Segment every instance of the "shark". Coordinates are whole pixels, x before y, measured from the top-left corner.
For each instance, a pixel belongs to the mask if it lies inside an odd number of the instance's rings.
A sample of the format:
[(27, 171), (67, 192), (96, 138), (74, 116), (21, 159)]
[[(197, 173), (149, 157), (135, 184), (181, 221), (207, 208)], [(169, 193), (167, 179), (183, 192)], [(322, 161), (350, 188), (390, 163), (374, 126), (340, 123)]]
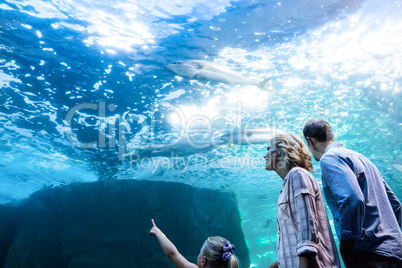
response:
[(267, 90), (266, 86), (270, 79), (269, 78), (257, 83), (257, 82), (250, 80), (246, 78), (240, 74), (224, 66), (219, 65), (214, 63), (202, 60), (187, 60), (185, 61), (176, 61), (169, 64), (165, 65), (165, 68), (174, 73), (180, 76), (190, 79), (202, 80), (220, 82), (228, 84), (251, 85), (257, 86), (262, 89)]
[(263, 144), (268, 143), (271, 138), (278, 134), (287, 133), (276, 128), (269, 128), (261, 127), (259, 128), (246, 128), (242, 129), (236, 128), (233, 130), (222, 134), (219, 138), (223, 141), (227, 143), (236, 144), (248, 145), (253, 144)]
[(393, 161), (389, 164), (391, 164), (391, 166), (400, 172), (402, 172), (402, 161)]
[(205, 153), (212, 150), (225, 143), (222, 141), (209, 141), (195, 140), (183, 139), (174, 143), (166, 144), (153, 144), (134, 147), (132, 151), (124, 155), (124, 157), (130, 156), (137, 158), (166, 157), (183, 157), (192, 155), (200, 153)]
[(183, 157), (201, 153), (206, 153), (222, 145), (229, 144), (240, 144), (244, 145), (257, 144), (263, 144), (268, 143), (271, 138), (277, 134), (284, 133), (286, 132), (273, 128), (264, 128), (259, 128), (236, 129), (224, 133), (218, 137), (210, 140), (194, 140), (187, 138), (171, 143), (149, 144), (134, 147), (132, 151), (122, 156), (125, 157), (130, 157), (138, 159), (157, 157)]

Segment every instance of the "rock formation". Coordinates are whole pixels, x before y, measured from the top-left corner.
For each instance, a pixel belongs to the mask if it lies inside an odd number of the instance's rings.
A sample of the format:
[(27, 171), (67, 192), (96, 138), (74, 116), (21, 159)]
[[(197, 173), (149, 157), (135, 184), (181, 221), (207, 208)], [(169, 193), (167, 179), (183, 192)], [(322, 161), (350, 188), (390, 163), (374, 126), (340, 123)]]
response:
[(174, 267), (163, 253), (156, 239), (148, 236), (152, 217), (158, 226), (171, 240), (189, 261), (196, 262), (201, 246), (208, 236), (218, 235), (228, 238), (236, 247), (236, 254), (242, 263), (242, 267), (249, 267), (249, 257), (241, 226), (241, 221), (235, 197), (230, 193), (193, 187), (185, 184), (168, 182), (121, 180), (80, 184), (74, 184), (57, 188), (46, 189), (36, 192), (18, 206), (4, 205), (0, 207), (0, 263), (5, 267), (72, 267), (123, 268)]

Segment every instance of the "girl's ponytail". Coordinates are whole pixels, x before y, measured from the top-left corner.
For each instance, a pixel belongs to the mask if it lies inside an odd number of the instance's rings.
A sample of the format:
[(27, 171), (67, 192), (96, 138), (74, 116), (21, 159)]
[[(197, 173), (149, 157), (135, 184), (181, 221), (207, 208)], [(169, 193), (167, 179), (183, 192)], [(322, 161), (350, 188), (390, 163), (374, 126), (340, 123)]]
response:
[(239, 268), (239, 262), (236, 256), (235, 255), (231, 255), (230, 259), (227, 266), (229, 268)]
[(235, 246), (223, 237), (215, 236), (213, 237), (209, 237), (205, 242), (201, 250), (203, 256), (207, 258), (209, 265), (208, 267), (215, 268), (239, 268), (239, 261), (234, 254)]

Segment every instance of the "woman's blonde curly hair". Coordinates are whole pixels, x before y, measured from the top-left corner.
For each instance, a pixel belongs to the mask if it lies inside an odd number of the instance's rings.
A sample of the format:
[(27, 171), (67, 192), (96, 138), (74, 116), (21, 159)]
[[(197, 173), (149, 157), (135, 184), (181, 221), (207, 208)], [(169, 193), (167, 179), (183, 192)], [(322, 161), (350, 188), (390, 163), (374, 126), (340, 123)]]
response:
[(276, 147), (277, 151), (277, 155), (278, 167), (283, 168), (291, 169), (294, 167), (300, 167), (310, 171), (314, 172), (311, 157), (301, 138), (295, 134), (289, 133), (283, 133), (276, 135), (270, 140), (270, 144)]

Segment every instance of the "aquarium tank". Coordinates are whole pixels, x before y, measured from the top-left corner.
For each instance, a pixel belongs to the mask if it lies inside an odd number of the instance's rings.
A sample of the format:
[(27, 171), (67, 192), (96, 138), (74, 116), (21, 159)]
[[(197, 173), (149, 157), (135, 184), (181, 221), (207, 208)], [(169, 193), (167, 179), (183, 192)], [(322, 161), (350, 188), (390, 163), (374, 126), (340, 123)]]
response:
[[(190, 261), (195, 262), (203, 242), (208, 236), (221, 235), (233, 242), (243, 267), (266, 267), (277, 258), (277, 202), (283, 181), (275, 172), (265, 170), (265, 156), (270, 138), (279, 133), (290, 132), (302, 137), (303, 126), (310, 118), (323, 118), (331, 124), (337, 141), (369, 158), (377, 167), (398, 198), (402, 201), (402, 2), (398, 0), (300, 0), (168, 0), (102, 0), (94, 1), (72, 0), (1, 0), (0, 5), (0, 220), (0, 261), (4, 267), (173, 267), (155, 239), (148, 236), (152, 218)], [(322, 187), (320, 164), (313, 159), (314, 177)], [(331, 213), (327, 210), (330, 223), (334, 231)]]

